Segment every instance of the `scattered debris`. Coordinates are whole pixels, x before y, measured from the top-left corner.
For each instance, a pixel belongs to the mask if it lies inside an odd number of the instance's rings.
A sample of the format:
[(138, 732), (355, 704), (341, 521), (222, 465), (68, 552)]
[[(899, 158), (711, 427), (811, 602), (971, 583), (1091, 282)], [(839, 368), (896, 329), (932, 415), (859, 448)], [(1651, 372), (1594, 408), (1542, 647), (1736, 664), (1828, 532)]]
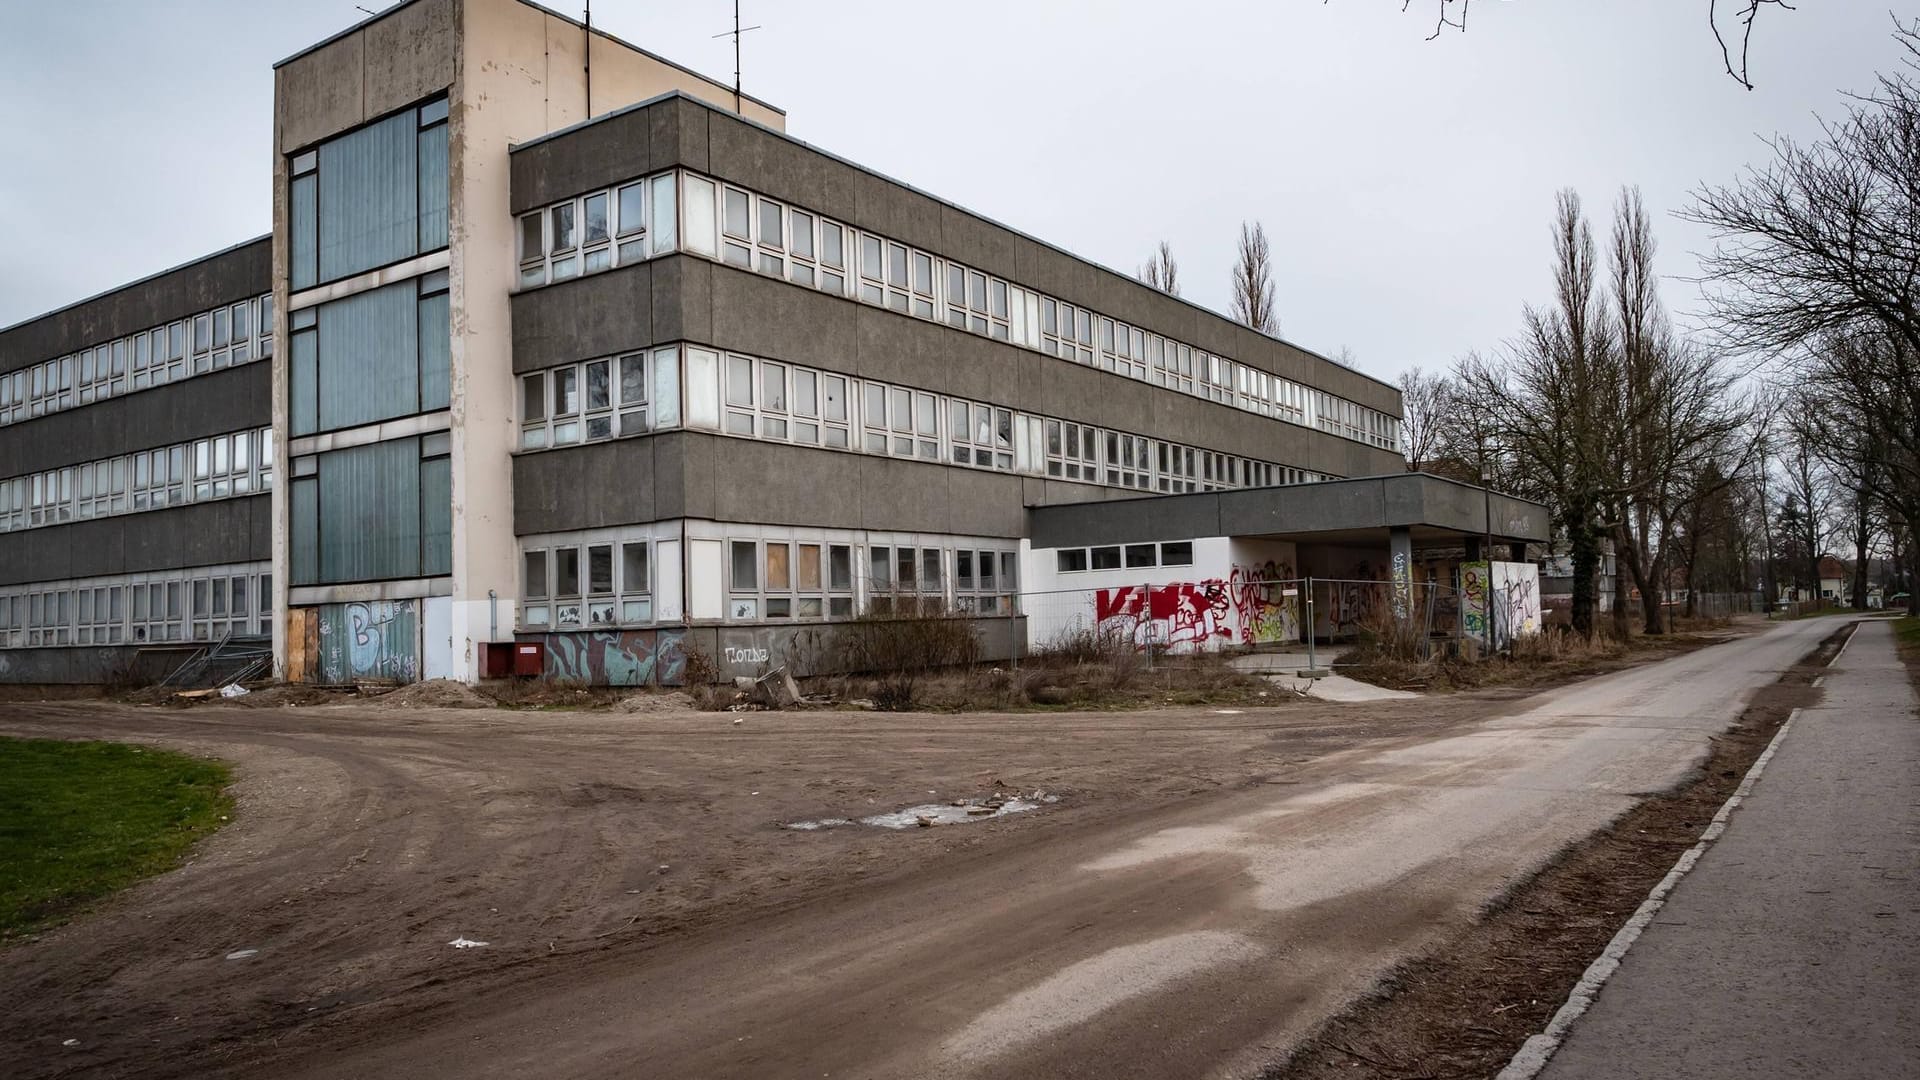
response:
[(79, 1045), (79, 1040), (76, 1038), (70, 1038), (63, 1041), (62, 1044), (65, 1047), (74, 1047)]
[(459, 949), (465, 949), (483, 947), (488, 946), (487, 942), (468, 939), (463, 936), (461, 936), (448, 943), (453, 947)]
[(978, 821), (1028, 811), (1059, 801), (1059, 796), (1036, 790), (1031, 796), (995, 794), (987, 797), (956, 800), (946, 803), (930, 803), (858, 818), (828, 818), (782, 823), (783, 828), (800, 831), (814, 831), (856, 824), (893, 829), (925, 828)]
[(246, 696), (250, 691), (237, 683), (230, 683), (219, 689), (219, 696), (226, 699), (231, 699)]
[(259, 950), (255, 948), (245, 948), (228, 953), (224, 958), (229, 961), (242, 960), (257, 955)]

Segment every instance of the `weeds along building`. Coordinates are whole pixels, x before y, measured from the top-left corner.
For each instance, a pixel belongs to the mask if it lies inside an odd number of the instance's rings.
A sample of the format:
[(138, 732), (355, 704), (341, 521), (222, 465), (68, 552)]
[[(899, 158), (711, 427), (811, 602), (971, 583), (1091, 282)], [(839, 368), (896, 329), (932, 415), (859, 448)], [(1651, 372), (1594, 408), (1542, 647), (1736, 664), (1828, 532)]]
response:
[(672, 681), (689, 648), (737, 671), (754, 670), (799, 628), (816, 628), (906, 595), (980, 614), (1018, 635), (1017, 598), (1038, 559), (1051, 577), (1069, 563), (1028, 543), (1030, 507), (1309, 483), (1400, 471), (1395, 389), (784, 135), (781, 110), (523, 0), (411, 0), (276, 66), (272, 234), (0, 331), (0, 679), (87, 682), (170, 670), (195, 648), (229, 638), (271, 641), (275, 668), (290, 679), (479, 678), (517, 642), (533, 645), (546, 674), (614, 682)]

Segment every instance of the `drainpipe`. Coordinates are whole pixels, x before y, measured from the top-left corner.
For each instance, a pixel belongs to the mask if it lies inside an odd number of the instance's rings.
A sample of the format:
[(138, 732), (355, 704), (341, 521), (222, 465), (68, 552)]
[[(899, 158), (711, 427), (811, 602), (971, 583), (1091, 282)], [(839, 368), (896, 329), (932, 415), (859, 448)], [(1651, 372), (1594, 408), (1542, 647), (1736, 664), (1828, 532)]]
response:
[(497, 595), (495, 589), (489, 589), (488, 594), (490, 614), (489, 643), (498, 641), (497, 624)]

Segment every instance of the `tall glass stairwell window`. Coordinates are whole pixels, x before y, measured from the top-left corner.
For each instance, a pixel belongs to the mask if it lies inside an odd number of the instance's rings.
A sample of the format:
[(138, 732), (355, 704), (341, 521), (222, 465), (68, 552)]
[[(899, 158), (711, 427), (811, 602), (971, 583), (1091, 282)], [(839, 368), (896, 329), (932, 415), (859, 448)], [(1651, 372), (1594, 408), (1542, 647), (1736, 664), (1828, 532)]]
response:
[(291, 156), (288, 198), (289, 279), (295, 292), (409, 258), (447, 246), (448, 178), (448, 102), (441, 97), (334, 138)]

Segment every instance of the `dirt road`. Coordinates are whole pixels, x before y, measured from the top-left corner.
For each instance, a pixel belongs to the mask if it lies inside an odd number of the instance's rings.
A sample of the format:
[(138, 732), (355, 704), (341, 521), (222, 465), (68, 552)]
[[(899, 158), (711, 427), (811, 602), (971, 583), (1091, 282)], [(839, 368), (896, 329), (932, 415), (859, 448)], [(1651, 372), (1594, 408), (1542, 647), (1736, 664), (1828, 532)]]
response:
[[(376, 711), (362, 708), (139, 710), (80, 704), (0, 707), (0, 733), (132, 738), (217, 753), (239, 764), (241, 819), (181, 871), (144, 885), (88, 920), (0, 954), (0, 1072), (7, 1075), (488, 1076), (1230, 1076), (1250, 1074), (1403, 956), (1457, 930), (1489, 896), (1647, 793), (1679, 780), (1746, 699), (1832, 628), (1818, 619), (1529, 699), (1471, 696), (1378, 705), (1096, 716), (909, 717), (756, 714), (737, 727), (728, 717)], [(1064, 796), (1034, 813), (940, 829), (787, 831), (775, 824), (988, 792), (995, 782)], [(456, 935), (490, 942), (479, 950), (449, 948)]]

